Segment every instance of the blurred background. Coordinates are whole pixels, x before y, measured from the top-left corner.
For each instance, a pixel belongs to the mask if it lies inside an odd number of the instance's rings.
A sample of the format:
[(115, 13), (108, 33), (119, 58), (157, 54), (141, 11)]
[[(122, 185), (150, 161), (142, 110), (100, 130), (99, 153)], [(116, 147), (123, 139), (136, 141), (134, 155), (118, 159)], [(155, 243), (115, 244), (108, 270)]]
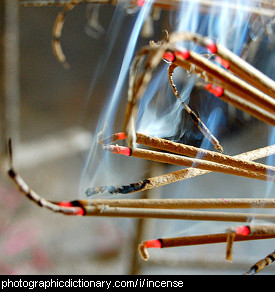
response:
[[(150, 250), (150, 260), (143, 263), (137, 252), (138, 243), (146, 239), (208, 233), (224, 232), (231, 223), (196, 222), (167, 220), (150, 220), (86, 217), (80, 218), (54, 214), (33, 204), (19, 193), (6, 174), (8, 168), (5, 145), (7, 136), (13, 139), (15, 167), (34, 191), (50, 200), (72, 200), (86, 197), (82, 191), (86, 186), (80, 185), (88, 153), (98, 129), (98, 124), (114, 90), (131, 33), (138, 16), (139, 10), (131, 10), (122, 3), (116, 7), (109, 5), (98, 6), (87, 4), (79, 5), (67, 15), (61, 38), (62, 47), (70, 66), (67, 70), (56, 60), (51, 47), (53, 24), (62, 7), (25, 7), (15, 0), (0, 2), (1, 34), (1, 120), (0, 235), (0, 274), (243, 274), (251, 265), (274, 250), (274, 240), (262, 240), (246, 243), (235, 243), (232, 263), (225, 261), (225, 244), (156, 250)], [(224, 198), (228, 197), (274, 197), (274, 186), (264, 182), (219, 174), (210, 174), (147, 192), (148, 197)], [(226, 116), (226, 121), (220, 124), (220, 138), (226, 154), (237, 154), (273, 143), (275, 130), (224, 104), (219, 104)], [(250, 17), (249, 32), (242, 48), (242, 56), (274, 80), (274, 24), (271, 16)], [(172, 31), (178, 22), (175, 11), (161, 11), (158, 18), (145, 24), (154, 30), (149, 35), (141, 34), (136, 45), (136, 51), (151, 40), (158, 41), (163, 37), (162, 30)], [(142, 170), (137, 175), (135, 168), (127, 179), (133, 182), (143, 178), (173, 171), (179, 168), (155, 164), (145, 164), (140, 168), (137, 161), (137, 168)], [(207, 108), (204, 114), (206, 118), (214, 107), (213, 96), (199, 96), (191, 101), (199, 109)], [(180, 136), (183, 142), (200, 145), (202, 138), (193, 134), (196, 130), (186, 121), (184, 135)], [(119, 130), (125, 109), (127, 84), (121, 90), (115, 128)], [(129, 161), (115, 169), (115, 174), (132, 169)], [(274, 266), (270, 265), (262, 274), (274, 274)], [(275, 14), (271, 1), (267, 9)], [(187, 0), (185, 10), (193, 10)], [(263, 163), (273, 164), (271, 160), (262, 159)], [(99, 173), (100, 179), (104, 181), (104, 173)], [(129, 197), (139, 197), (145, 194), (136, 194)]]

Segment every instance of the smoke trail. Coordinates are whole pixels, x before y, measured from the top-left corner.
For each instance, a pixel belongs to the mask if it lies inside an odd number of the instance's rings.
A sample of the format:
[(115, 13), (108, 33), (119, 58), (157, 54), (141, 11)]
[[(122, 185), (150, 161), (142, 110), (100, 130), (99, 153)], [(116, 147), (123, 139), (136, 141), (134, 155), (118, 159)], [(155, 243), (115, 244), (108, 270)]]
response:
[[(105, 132), (106, 136), (112, 132), (112, 128), (108, 126), (113, 125), (115, 116), (123, 87), (124, 87), (125, 81), (128, 75), (128, 70), (134, 54), (140, 32), (144, 22), (150, 11), (151, 10), (152, 2), (151, 0), (147, 0), (141, 8), (139, 12), (132, 30), (120, 69), (118, 77), (116, 84), (109, 101), (104, 110), (99, 120), (97, 128), (96, 133), (100, 132), (105, 126)], [(87, 185), (92, 185), (92, 182), (98, 179), (98, 176), (102, 176), (106, 177), (109, 173), (109, 171), (104, 171), (104, 167), (108, 169), (108, 165), (110, 162), (109, 158), (109, 154), (105, 152), (100, 159), (99, 156), (96, 137), (92, 140), (92, 143), (82, 174), (80, 181), (80, 194), (87, 188)]]

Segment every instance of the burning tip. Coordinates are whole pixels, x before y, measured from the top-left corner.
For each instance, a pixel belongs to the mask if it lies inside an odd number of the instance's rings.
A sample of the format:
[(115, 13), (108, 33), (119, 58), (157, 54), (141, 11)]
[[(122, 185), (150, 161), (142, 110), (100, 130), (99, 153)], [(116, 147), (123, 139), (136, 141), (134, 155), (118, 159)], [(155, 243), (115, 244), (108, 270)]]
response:
[(146, 241), (139, 245), (138, 249), (141, 257), (146, 261), (149, 259), (149, 254), (147, 248), (161, 248), (163, 247), (162, 240), (160, 239), (153, 239), (155, 240), (150, 240)]
[(145, 4), (145, 0), (137, 0), (137, 6), (141, 7)]
[(180, 50), (175, 52), (176, 57), (179, 57), (185, 60), (187, 60), (190, 56), (190, 52), (186, 49), (182, 49)]
[(131, 152), (131, 148), (123, 146), (113, 145), (109, 145), (107, 146), (103, 146), (103, 150), (111, 152), (117, 154), (119, 154), (127, 156), (131, 156), (132, 150)]
[(210, 39), (207, 45), (207, 49), (213, 54), (215, 54), (217, 51), (217, 47), (215, 43), (211, 40)]
[(223, 95), (224, 91), (222, 87), (214, 85), (210, 83), (209, 83), (205, 86), (206, 90), (207, 90), (211, 93), (217, 97), (221, 97)]
[(85, 210), (83, 208), (79, 207), (74, 207), (74, 215), (81, 216), (85, 215)]
[(65, 201), (61, 201), (63, 202), (59, 202), (58, 205), (62, 207), (72, 207), (73, 206), (71, 202)]
[(218, 56), (216, 56), (215, 59), (216, 62), (222, 65), (225, 69), (229, 69), (230, 65), (230, 63), (226, 60), (225, 60)]
[(173, 62), (175, 59), (175, 55), (171, 52), (165, 52), (163, 56), (163, 59), (169, 62)]
[(235, 231), (236, 233), (237, 234), (247, 236), (250, 234), (250, 230), (249, 226), (238, 226), (240, 227), (236, 227)]

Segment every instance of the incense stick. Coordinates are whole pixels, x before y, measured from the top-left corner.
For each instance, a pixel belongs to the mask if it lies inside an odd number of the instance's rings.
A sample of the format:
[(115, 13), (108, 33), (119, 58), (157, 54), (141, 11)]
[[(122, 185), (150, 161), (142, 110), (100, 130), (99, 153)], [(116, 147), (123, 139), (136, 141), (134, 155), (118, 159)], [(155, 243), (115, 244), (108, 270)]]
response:
[(255, 171), (246, 170), (239, 168), (204, 160), (200, 159), (195, 159), (178, 155), (167, 153), (160, 152), (149, 150), (139, 148), (131, 149), (127, 147), (111, 145), (103, 146), (103, 150), (118, 154), (155, 161), (170, 164), (183, 166), (202, 169), (200, 170), (205, 170), (224, 173), (227, 174), (240, 176), (267, 181), (275, 181), (275, 178), (272, 174), (273, 170), (270, 174), (257, 172)]
[(251, 219), (260, 220), (275, 221), (275, 215), (266, 214), (242, 213), (211, 212), (203, 211), (179, 210), (175, 210), (132, 208), (128, 208), (110, 207), (105, 205), (95, 206), (71, 206), (62, 202), (59, 204), (53, 203), (41, 197), (32, 190), (29, 187), (19, 175), (11, 168), (8, 172), (9, 176), (22, 193), (29, 199), (39, 206), (44, 207), (54, 212), (58, 212), (67, 215), (93, 216), (137, 218), (153, 218), (164, 219), (187, 220), (196, 220), (219, 221), (244, 222), (250, 221)]
[(79, 206), (79, 204), (82, 206), (94, 206), (107, 205), (111, 207), (144, 208), (169, 209), (236, 209), (259, 208), (271, 208), (271, 209), (275, 208), (275, 199), (240, 198), (236, 199), (229, 198), (215, 199), (209, 199), (201, 198), (199, 199), (114, 199), (97, 199), (79, 200), (75, 201), (67, 202), (68, 205), (73, 206)]
[[(145, 260), (149, 260), (149, 254), (147, 250), (149, 248), (169, 248), (187, 246), (200, 245), (211, 244), (224, 243), (227, 241), (228, 233), (220, 233), (216, 234), (211, 234), (201, 235), (189, 236), (170, 238), (165, 238), (149, 240), (145, 241), (138, 246), (141, 257)], [(254, 235), (248, 236), (236, 235), (234, 239), (237, 242), (254, 240), (269, 239), (275, 238), (273, 234), (266, 237), (262, 235)]]

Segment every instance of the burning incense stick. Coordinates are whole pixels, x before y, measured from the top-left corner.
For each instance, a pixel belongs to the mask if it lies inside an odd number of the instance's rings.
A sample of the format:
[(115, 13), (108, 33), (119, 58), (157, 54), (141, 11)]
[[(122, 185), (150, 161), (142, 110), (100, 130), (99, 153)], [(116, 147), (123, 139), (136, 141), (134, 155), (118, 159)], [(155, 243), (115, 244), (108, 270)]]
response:
[(275, 261), (275, 251), (268, 255), (263, 259), (262, 259), (256, 263), (250, 268), (248, 272), (245, 273), (245, 275), (253, 275), (257, 273)]
[(246, 236), (255, 234), (260, 235), (265, 235), (274, 234), (275, 236), (275, 225), (247, 225), (245, 226), (239, 226), (234, 229), (233, 229), (236, 234), (238, 234)]
[[(133, 183), (128, 185), (122, 186), (105, 186), (93, 188), (88, 188), (86, 192), (88, 196), (99, 193), (109, 192), (111, 194), (116, 194), (121, 193), (126, 194), (145, 190), (146, 189), (150, 189), (158, 187), (190, 178), (200, 175), (206, 174), (211, 171), (207, 171), (193, 168), (185, 169), (154, 177), (143, 180), (137, 183)], [(261, 148), (234, 156), (233, 157), (240, 159), (251, 161), (263, 158), (275, 154), (275, 145), (265, 147)]]
[[(149, 240), (145, 241), (138, 246), (141, 257), (145, 260), (149, 260), (149, 254), (147, 250), (149, 248), (168, 248), (184, 246), (201, 245), (208, 244), (225, 243), (227, 240), (228, 233), (220, 233), (216, 234), (210, 234), (202, 235), (188, 236), (172, 238), (165, 238)], [(234, 239), (237, 242), (253, 240), (268, 239), (275, 238), (274, 234), (267, 237), (260, 235), (254, 235), (248, 236), (236, 235)]]
[(239, 168), (204, 160), (200, 159), (195, 159), (183, 156), (149, 150), (139, 148), (131, 149), (127, 147), (112, 145), (103, 146), (103, 150), (118, 154), (129, 156), (165, 163), (184, 166), (189, 167), (198, 168), (204, 170), (219, 172), (227, 174), (235, 175), (240, 176), (262, 180), (275, 181), (275, 177), (271, 175), (267, 174), (263, 174), (259, 172), (246, 170)]
[(139, 218), (152, 218), (165, 219), (188, 220), (226, 221), (237, 222), (246, 222), (253, 219), (258, 220), (266, 220), (274, 222), (275, 220), (275, 215), (263, 214), (256, 214), (216, 212), (181, 210), (175, 210), (132, 208), (126, 208), (110, 207), (105, 205), (97, 206), (72, 206), (69, 204), (62, 202), (58, 204), (46, 200), (38, 195), (33, 191), (29, 187), (19, 175), (11, 168), (8, 173), (10, 177), (22, 193), (28, 198), (34, 202), (40, 207), (44, 207), (54, 212), (58, 212), (67, 215), (93, 216), (114, 217)]

